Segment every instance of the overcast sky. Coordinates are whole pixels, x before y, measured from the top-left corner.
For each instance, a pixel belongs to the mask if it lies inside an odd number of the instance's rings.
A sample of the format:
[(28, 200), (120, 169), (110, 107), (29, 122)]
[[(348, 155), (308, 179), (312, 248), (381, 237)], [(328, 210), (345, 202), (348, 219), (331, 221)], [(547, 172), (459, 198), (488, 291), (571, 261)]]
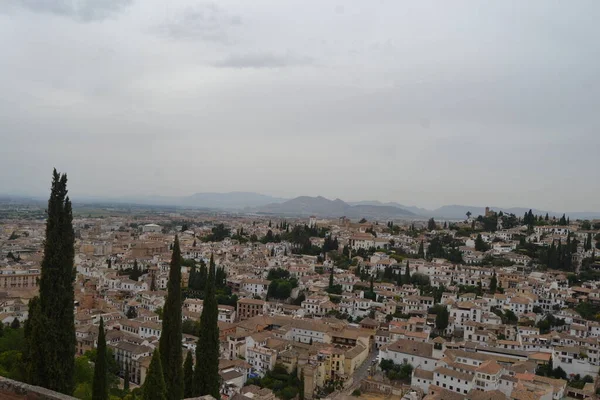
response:
[(90, 195), (123, 196), (153, 194), (186, 195), (197, 192), (254, 191), (278, 196), (317, 195), (348, 200), (380, 200), (429, 207), (451, 204), (523, 206), (561, 211), (600, 210), (600, 27), (600, 1), (501, 0), (483, 1), (220, 0), (216, 2), (160, 0), (1, 0), (0, 9), (0, 193), (47, 195), (52, 168), (69, 173), (71, 197)]

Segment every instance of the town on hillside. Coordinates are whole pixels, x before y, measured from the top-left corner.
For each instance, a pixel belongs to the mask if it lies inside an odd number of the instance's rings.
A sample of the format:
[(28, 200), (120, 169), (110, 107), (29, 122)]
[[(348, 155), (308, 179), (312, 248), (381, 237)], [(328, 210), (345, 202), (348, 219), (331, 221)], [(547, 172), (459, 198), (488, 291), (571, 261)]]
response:
[[(162, 334), (175, 240), (180, 250), (182, 353), (198, 366), (197, 346), (207, 291), (212, 293), (218, 304), (218, 366), (220, 398), (240, 400), (304, 399), (361, 397), (368, 394), (430, 400), (524, 400), (595, 399), (600, 391), (600, 259), (600, 221), (532, 214), (514, 215), (487, 209), (483, 215), (467, 214), (459, 220), (390, 220), (335, 218), (296, 218), (273, 215), (212, 213), (192, 210), (113, 209), (74, 210), (73, 228), (75, 236), (74, 316), (76, 347), (74, 396), (84, 399), (91, 395), (91, 375), (100, 333), (107, 346), (110, 394), (116, 398), (132, 399), (141, 393)], [(46, 226), (43, 208), (4, 206), (0, 228), (0, 375), (19, 381), (27, 380), (16, 361), (25, 354), (22, 331), (28, 320), (30, 300), (39, 293)]]

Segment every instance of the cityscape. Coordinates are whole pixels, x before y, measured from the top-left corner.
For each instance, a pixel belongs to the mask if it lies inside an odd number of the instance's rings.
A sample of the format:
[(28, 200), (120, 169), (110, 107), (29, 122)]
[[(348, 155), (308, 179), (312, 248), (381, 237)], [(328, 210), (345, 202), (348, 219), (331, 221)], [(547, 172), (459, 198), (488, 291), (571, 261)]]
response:
[[(49, 205), (4, 198), (0, 226), (0, 286), (1, 302), (0, 373), (8, 378), (45, 387), (83, 399), (98, 398), (98, 390), (111, 398), (191, 398), (202, 396), (224, 399), (341, 399), (364, 395), (399, 396), (411, 400), (492, 396), (499, 399), (595, 398), (600, 359), (598, 344), (600, 336), (600, 259), (600, 219), (572, 220), (569, 215), (536, 215), (530, 210), (519, 216), (486, 207), (480, 216), (469, 211), (461, 218), (426, 218), (398, 208), (395, 219), (300, 216), (321, 206), (324, 199), (303, 197), (298, 217), (264, 213), (177, 207), (87, 204), (71, 206), (66, 189), (66, 176), (55, 172)], [(72, 340), (65, 351), (73, 358), (48, 366), (67, 336)], [(359, 209), (373, 216), (390, 214), (390, 206), (374, 205)], [(102, 385), (99, 390), (97, 373), (100, 369)], [(55, 292), (57, 286), (71, 290)]]

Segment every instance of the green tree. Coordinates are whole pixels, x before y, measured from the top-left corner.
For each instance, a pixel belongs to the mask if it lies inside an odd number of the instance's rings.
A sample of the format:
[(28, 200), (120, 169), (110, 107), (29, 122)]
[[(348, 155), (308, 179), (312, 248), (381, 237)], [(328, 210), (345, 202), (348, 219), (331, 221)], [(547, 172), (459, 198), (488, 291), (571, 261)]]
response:
[(428, 221), (428, 223), (427, 227), (428, 231), (431, 231), (436, 230), (437, 227), (434, 218), (430, 218)]
[(29, 343), (31, 344), (28, 370), (30, 383), (66, 394), (73, 394), (76, 345), (74, 318), (74, 280), (75, 276), (74, 259), (74, 248), (75, 236), (72, 223), (72, 208), (67, 189), (67, 176), (54, 170), (50, 197), (47, 205), (46, 236), (44, 244), (44, 257), (41, 264), (41, 276), (39, 284), (39, 307), (36, 305), (29, 317), (31, 321)]
[(563, 226), (567, 225), (567, 222), (565, 214), (563, 214), (559, 221), (559, 225)]
[(11, 323), (10, 325), (11, 329), (19, 329), (20, 327), (20, 323), (18, 319), (18, 318), (15, 317)]
[(490, 281), (490, 285), (489, 287), (490, 293), (494, 294), (496, 292), (497, 288), (497, 279), (495, 271), (494, 270), (492, 277)]
[(137, 318), (137, 311), (135, 307), (134, 306), (130, 306), (127, 311), (126, 313), (126, 317), (129, 319)]
[(151, 277), (150, 291), (156, 291), (157, 289), (156, 282), (156, 278), (154, 272)]
[(154, 350), (154, 351), (149, 368), (142, 390), (142, 400), (167, 400), (167, 391), (162, 368), (159, 348)]
[(424, 243), (422, 239), (421, 241), (418, 250), (417, 256), (419, 257), (417, 258), (424, 258), (425, 255), (424, 250)]
[(195, 396), (211, 395), (216, 398), (219, 398), (220, 378), (218, 371), (219, 353), (218, 307), (215, 295), (215, 289), (214, 285), (215, 275), (215, 269), (214, 258), (211, 254), (211, 257), (201, 320), (199, 337), (196, 350), (196, 365), (194, 373)]
[(162, 331), (159, 346), (165, 382), (167, 390), (167, 398), (175, 400), (180, 400), (183, 396), (183, 374), (182, 367), (183, 363), (182, 346), (182, 314), (181, 275), (181, 255), (179, 241), (177, 236), (175, 236), (169, 274), (168, 287), (168, 292), (163, 311)]
[(409, 261), (407, 260), (405, 271), (405, 275), (404, 282), (406, 284), (410, 284), (411, 280), (410, 269)]
[(125, 391), (129, 391), (130, 385), (130, 371), (129, 362), (127, 362), (126, 365), (125, 369), (124, 382), (123, 388)]
[(184, 371), (184, 398), (190, 398), (194, 396), (193, 384), (194, 380), (193, 371), (193, 359), (192, 352), (188, 350), (183, 369)]
[(331, 266), (331, 269), (329, 279), (329, 289), (332, 289), (334, 285), (334, 266)]
[(477, 251), (484, 252), (488, 250), (489, 250), (489, 246), (486, 244), (481, 235), (482, 234), (478, 234), (475, 241), (475, 250)]
[(444, 330), (448, 327), (449, 321), (449, 313), (448, 309), (444, 306), (440, 305), (436, 315), (435, 323), (436, 325), (436, 329), (440, 332), (444, 332)]
[(587, 235), (586, 239), (584, 243), (584, 250), (588, 251), (591, 250), (592, 246), (592, 236), (590, 232), (588, 232)]
[(104, 325), (102, 316), (100, 320), (98, 339), (97, 342), (97, 348), (96, 359), (94, 369), (92, 400), (108, 400), (108, 381), (107, 372), (106, 345)]
[(133, 267), (130, 273), (129, 274), (129, 279), (136, 281), (141, 277), (142, 273), (142, 272), (138, 264), (137, 259), (136, 260), (135, 258)]

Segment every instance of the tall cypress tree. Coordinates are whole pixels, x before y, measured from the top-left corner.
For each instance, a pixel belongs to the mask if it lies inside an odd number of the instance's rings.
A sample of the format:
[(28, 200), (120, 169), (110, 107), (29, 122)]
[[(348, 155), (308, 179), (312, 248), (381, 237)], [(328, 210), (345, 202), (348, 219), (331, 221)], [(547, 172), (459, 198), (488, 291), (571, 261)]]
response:
[(108, 398), (107, 362), (107, 353), (103, 317), (100, 320), (97, 348), (96, 359), (94, 368), (93, 385), (92, 400), (107, 400)]
[(489, 287), (490, 293), (494, 294), (496, 292), (497, 288), (497, 279), (496, 275), (495, 270), (494, 270), (490, 283)]
[(29, 355), (28, 375), (31, 383), (43, 387), (66, 394), (72, 394), (74, 387), (74, 361), (76, 350), (76, 343), (74, 321), (74, 281), (75, 277), (74, 260), (74, 246), (75, 238), (72, 222), (72, 207), (67, 192), (67, 176), (54, 170), (50, 197), (48, 202), (46, 228), (46, 238), (44, 244), (44, 256), (41, 266), (41, 276), (39, 284), (39, 302), (30, 314), (30, 337), (28, 341), (32, 346)]
[(219, 354), (218, 306), (216, 301), (214, 284), (215, 278), (215, 269), (214, 258), (211, 254), (209, 270), (206, 284), (205, 295), (201, 320), (199, 337), (196, 349), (196, 365), (194, 373), (195, 395), (211, 395), (217, 399), (220, 398), (219, 392), (220, 386), (220, 379), (218, 371)]
[(405, 284), (410, 284), (411, 280), (410, 269), (409, 261), (407, 259), (407, 262), (405, 272)]
[(158, 348), (154, 350), (154, 351), (149, 368), (145, 381), (142, 388), (142, 400), (167, 400), (167, 392), (165, 384), (161, 362), (160, 352)]
[(124, 382), (123, 389), (126, 391), (128, 391), (130, 387), (130, 373), (129, 362), (127, 362), (126, 365), (125, 369)]
[(162, 329), (159, 345), (164, 376), (167, 392), (167, 397), (170, 399), (179, 400), (183, 398), (183, 372), (182, 368), (183, 364), (182, 345), (182, 313), (181, 308), (182, 304), (181, 291), (181, 255), (178, 237), (176, 236), (173, 246), (173, 250), (170, 268), (168, 285), (168, 292), (164, 307)]
[(193, 368), (193, 359), (192, 352), (188, 350), (184, 366), (184, 398), (190, 398), (194, 396), (194, 390), (193, 386), (194, 378), (193, 373), (194, 375)]

